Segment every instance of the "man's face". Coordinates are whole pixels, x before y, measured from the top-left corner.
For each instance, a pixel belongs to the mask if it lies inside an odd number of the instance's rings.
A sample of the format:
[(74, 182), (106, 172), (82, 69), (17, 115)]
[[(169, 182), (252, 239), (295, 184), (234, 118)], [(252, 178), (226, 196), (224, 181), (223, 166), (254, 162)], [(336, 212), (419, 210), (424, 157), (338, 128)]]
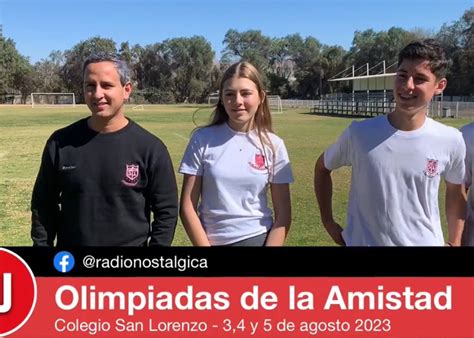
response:
[(428, 60), (420, 59), (404, 59), (397, 70), (394, 88), (394, 94), (397, 106), (396, 107), (397, 112), (413, 116), (418, 113), (426, 114), (426, 109), (433, 96), (441, 94), (446, 86), (446, 79), (437, 80), (435, 75), (431, 71)]
[(123, 115), (123, 102), (129, 98), (131, 91), (131, 84), (128, 83), (123, 86), (120, 81), (120, 77), (117, 70), (112, 62), (106, 61), (88, 64), (84, 73), (84, 93), (86, 103), (94, 117), (106, 118), (110, 119), (119, 115)]

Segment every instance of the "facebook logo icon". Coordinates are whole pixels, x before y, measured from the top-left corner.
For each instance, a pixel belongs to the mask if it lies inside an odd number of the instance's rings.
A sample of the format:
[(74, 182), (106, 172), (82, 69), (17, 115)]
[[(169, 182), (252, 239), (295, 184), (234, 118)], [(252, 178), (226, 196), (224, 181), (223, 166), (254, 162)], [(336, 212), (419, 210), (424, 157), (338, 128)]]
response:
[(75, 262), (74, 258), (72, 254), (66, 251), (62, 251), (58, 253), (57, 253), (54, 258), (54, 266), (56, 270), (62, 273), (66, 273), (70, 271), (71, 271), (74, 266)]

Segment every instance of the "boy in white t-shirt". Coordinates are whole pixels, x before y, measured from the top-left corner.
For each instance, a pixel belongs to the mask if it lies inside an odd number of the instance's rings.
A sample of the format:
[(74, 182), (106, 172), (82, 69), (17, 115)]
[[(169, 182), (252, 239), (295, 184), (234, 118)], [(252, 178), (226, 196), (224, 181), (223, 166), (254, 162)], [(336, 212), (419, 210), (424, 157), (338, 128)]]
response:
[[(457, 130), (426, 117), (428, 106), (433, 96), (442, 93), (447, 83), (445, 78), (448, 62), (442, 49), (435, 40), (427, 39), (422, 41), (410, 43), (399, 54), (398, 67), (394, 85), (395, 111), (388, 115), (353, 123), (345, 130), (336, 143), (329, 147), (319, 158), (315, 167), (315, 191), (320, 210), (322, 222), (329, 234), (337, 244), (351, 246), (440, 246), (445, 245), (439, 214), (438, 197), (440, 178), (443, 177), (446, 183), (446, 212), (448, 223), (448, 239), (446, 245), (459, 246), (464, 225), (465, 211), (465, 194), (462, 187), (465, 170), (464, 164), (465, 148), (461, 133)], [(347, 225), (344, 229), (334, 220), (332, 210), (332, 186), (331, 171), (343, 166), (353, 166), (348, 210)]]

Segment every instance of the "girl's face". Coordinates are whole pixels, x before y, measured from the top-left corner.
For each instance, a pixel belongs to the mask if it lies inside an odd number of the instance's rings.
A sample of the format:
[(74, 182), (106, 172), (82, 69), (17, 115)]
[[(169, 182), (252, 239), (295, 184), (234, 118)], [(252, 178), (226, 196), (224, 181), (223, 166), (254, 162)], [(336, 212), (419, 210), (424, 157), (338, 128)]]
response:
[(245, 132), (254, 128), (254, 117), (257, 112), (262, 100), (261, 94), (258, 90), (256, 84), (248, 78), (235, 76), (225, 81), (223, 86), (222, 99), (226, 112), (229, 118), (228, 123), (231, 128), (237, 131)]

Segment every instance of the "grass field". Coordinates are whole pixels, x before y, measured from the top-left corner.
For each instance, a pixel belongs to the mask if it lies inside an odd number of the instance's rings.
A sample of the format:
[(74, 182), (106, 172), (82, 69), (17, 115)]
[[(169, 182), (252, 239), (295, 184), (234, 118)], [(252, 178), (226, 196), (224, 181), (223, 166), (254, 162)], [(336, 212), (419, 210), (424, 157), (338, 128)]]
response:
[[(31, 192), (39, 166), (41, 155), (45, 142), (52, 132), (88, 115), (87, 107), (45, 109), (15, 106), (0, 106), (0, 246), (31, 246), (30, 234), (30, 204)], [(279, 115), (274, 115), (274, 125), (276, 133), (285, 140), (292, 164), (295, 180), (291, 187), (293, 214), (293, 221), (287, 245), (310, 246), (333, 245), (321, 224), (313, 190), (313, 171), (315, 160), (324, 149), (336, 140), (338, 136), (350, 123), (352, 119), (316, 116), (308, 113), (308, 109), (290, 109)], [(139, 111), (128, 110), (128, 116), (162, 139), (168, 147), (176, 171), (180, 162), (190, 134), (194, 128), (193, 115), (197, 107), (193, 106), (165, 105), (145, 106), (145, 110)], [(334, 212), (338, 220), (345, 222), (350, 174), (350, 168), (342, 168), (333, 173), (334, 187)], [(182, 226), (179, 222), (173, 245), (191, 245)], [(195, 115), (196, 122), (201, 125), (207, 121), (211, 109), (205, 108), (198, 111)], [(441, 121), (458, 128), (471, 121), (464, 119), (447, 119)], [(444, 220), (444, 186), (442, 186), (440, 197), (441, 214)], [(179, 189), (182, 181), (182, 176), (176, 172)]]

